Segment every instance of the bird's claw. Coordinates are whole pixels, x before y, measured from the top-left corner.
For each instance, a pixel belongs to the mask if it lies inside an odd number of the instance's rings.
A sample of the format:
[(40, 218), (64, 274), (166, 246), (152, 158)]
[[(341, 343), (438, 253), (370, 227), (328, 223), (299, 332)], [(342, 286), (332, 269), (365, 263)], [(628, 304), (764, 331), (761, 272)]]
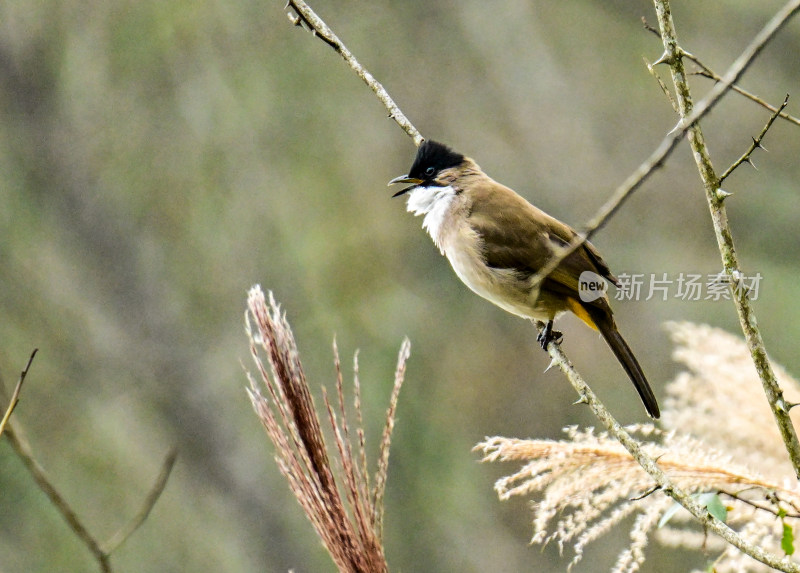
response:
[(559, 331), (552, 330), (552, 323), (548, 323), (542, 331), (538, 334), (537, 339), (542, 349), (546, 351), (549, 344), (552, 342), (556, 344), (560, 344), (563, 338), (563, 334)]

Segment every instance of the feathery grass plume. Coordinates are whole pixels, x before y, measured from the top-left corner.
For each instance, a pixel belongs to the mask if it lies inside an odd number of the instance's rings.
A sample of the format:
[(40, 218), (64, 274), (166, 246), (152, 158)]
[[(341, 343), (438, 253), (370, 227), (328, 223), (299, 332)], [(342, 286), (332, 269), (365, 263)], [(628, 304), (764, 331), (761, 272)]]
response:
[[(305, 377), (291, 328), (270, 292), (268, 305), (258, 284), (248, 294), (247, 330), (252, 354), (266, 394), (254, 377), (248, 373), (250, 386), (247, 390), (254, 408), (276, 449), (276, 460), (291, 489), (339, 570), (350, 573), (379, 573), (388, 572), (382, 541), (383, 499), (388, 467), (389, 451), (397, 403), (411, 344), (406, 338), (401, 347), (373, 484), (370, 490), (362, 416), (357, 354), (354, 360), (354, 384), (357, 444), (355, 454), (346, 412), (341, 367), (335, 341), (334, 352), (338, 408), (331, 403), (323, 386), (325, 409), (336, 447), (334, 455), (329, 455), (322, 430), (322, 425)], [(329, 461), (332, 457), (338, 461), (335, 469)], [(269, 364), (269, 371), (262, 359), (262, 354)]]
[[(649, 423), (627, 428), (642, 439), (644, 449), (664, 469), (676, 485), (692, 493), (705, 494), (727, 506), (727, 523), (751, 540), (776, 553), (783, 554), (784, 524), (792, 528), (800, 517), (800, 492), (764, 397), (746, 345), (741, 340), (716, 328), (688, 323), (669, 323), (667, 327), (676, 346), (674, 357), (689, 368), (666, 387), (668, 396), (659, 428)], [(620, 553), (612, 572), (636, 572), (644, 561), (646, 545), (655, 529), (658, 541), (664, 544), (718, 552), (713, 571), (767, 571), (771, 569), (716, 539), (708, 539), (684, 509), (672, 516), (674, 501), (655, 490), (653, 481), (618, 442), (606, 434), (569, 426), (564, 440), (518, 440), (499, 437), (489, 438), (475, 447), (483, 452), (485, 461), (515, 461), (524, 464), (518, 471), (497, 481), (495, 488), (502, 500), (515, 496), (535, 496), (533, 543), (556, 542), (561, 550), (571, 544), (573, 553), (569, 569), (581, 560), (586, 546), (630, 516), (634, 516), (629, 546)], [(788, 400), (800, 395), (800, 385), (779, 368), (778, 375)]]
[[(663, 427), (675, 429), (697, 436), (701, 436), (706, 444), (724, 450), (736, 459), (760, 470), (767, 475), (787, 477), (794, 475), (773, 416), (761, 389), (750, 354), (744, 342), (738, 337), (713, 327), (685, 322), (668, 322), (665, 326), (676, 345), (672, 358), (688, 367), (667, 386), (666, 414), (662, 419)], [(800, 385), (778, 365), (773, 368), (787, 401), (793, 403), (800, 401)], [(800, 408), (792, 412), (795, 424), (800, 420)]]

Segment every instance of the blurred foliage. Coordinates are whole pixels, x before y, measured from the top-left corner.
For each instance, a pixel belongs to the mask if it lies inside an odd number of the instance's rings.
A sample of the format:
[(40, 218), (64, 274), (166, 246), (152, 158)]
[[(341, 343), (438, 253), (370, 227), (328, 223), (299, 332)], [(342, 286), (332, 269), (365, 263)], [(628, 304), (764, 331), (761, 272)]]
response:
[[(530, 549), (530, 513), (523, 503), (498, 503), (491, 486), (503, 468), (478, 465), (471, 447), (486, 435), (554, 437), (565, 424), (593, 422), (556, 371), (543, 374), (547, 357), (535, 347), (532, 327), (467, 292), (400, 201), (391, 201), (385, 182), (408, 169), (415, 150), (371, 93), (327, 46), (288, 23), (280, 2), (12, 1), (0, 4), (0, 335), (0, 372), (9, 390), (33, 347), (41, 348), (15, 414), (45, 468), (95, 534), (104, 540), (136, 511), (169, 447), (177, 445), (181, 454), (167, 489), (146, 523), (112, 559), (116, 571), (327, 571), (333, 568), (273, 463), (271, 450), (244, 393), (247, 348), (242, 326), (246, 289), (256, 282), (273, 291), (288, 313), (311, 381), (333, 382), (331, 339), (336, 334), (343, 357), (359, 348), (366, 411), (375, 447), (401, 338), (408, 334), (413, 347), (390, 462), (386, 526), (388, 560), (396, 571), (560, 571), (565, 566), (554, 548)], [(508, 2), (338, 1), (311, 4), (389, 91), (424, 135), (448, 142), (541, 207), (578, 228), (677, 122), (673, 112), (641, 61), (661, 55), (660, 40), (641, 28), (641, 15), (656, 23), (651, 3), (643, 1)], [(727, 181), (729, 213), (744, 269), (765, 275), (756, 308), (771, 355), (796, 375), (800, 370), (795, 348), (800, 331), (797, 306), (798, 128), (778, 120), (754, 159), (759, 171), (744, 166)], [(684, 146), (594, 240), (617, 273), (715, 273), (720, 265), (699, 178)], [(38, 491), (6, 443), (0, 443), (0, 559), (4, 573), (96, 569), (89, 555)], [(676, 3), (673, 15), (684, 46), (721, 74), (782, 1)], [(730, 302), (617, 302), (618, 322), (658, 390), (676, 372), (661, 324), (666, 318), (694, 320), (737, 330)], [(592, 332), (564, 318), (565, 349), (622, 421), (642, 420), (641, 405), (610, 353)], [(741, 83), (776, 105), (788, 91), (800, 98), (800, 29), (795, 21), (765, 50)], [(731, 93), (703, 124), (714, 162), (722, 169), (741, 153), (769, 116), (765, 110)], [(600, 571), (620, 549), (612, 534), (607, 554), (587, 555)], [(692, 79), (696, 99), (711, 86), (705, 78)], [(649, 571), (661, 571), (658, 548)]]

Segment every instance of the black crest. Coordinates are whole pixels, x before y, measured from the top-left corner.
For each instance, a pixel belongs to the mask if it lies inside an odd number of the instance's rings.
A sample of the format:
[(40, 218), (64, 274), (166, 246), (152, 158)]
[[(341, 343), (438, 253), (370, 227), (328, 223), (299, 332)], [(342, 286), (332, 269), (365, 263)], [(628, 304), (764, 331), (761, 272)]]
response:
[(442, 170), (460, 165), (464, 161), (464, 156), (454, 151), (444, 144), (431, 140), (425, 140), (419, 147), (415, 160), (407, 176), (424, 181), (430, 181)]

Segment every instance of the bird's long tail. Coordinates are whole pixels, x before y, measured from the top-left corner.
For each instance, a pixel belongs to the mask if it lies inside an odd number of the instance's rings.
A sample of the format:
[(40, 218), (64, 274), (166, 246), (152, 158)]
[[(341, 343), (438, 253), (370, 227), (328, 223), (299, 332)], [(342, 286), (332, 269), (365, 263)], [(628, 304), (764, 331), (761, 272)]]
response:
[(582, 307), (591, 318), (594, 325), (601, 334), (624, 369), (633, 383), (649, 415), (656, 420), (660, 417), (660, 410), (655, 396), (634, 354), (620, 333), (611, 314), (610, 309), (587, 305)]

